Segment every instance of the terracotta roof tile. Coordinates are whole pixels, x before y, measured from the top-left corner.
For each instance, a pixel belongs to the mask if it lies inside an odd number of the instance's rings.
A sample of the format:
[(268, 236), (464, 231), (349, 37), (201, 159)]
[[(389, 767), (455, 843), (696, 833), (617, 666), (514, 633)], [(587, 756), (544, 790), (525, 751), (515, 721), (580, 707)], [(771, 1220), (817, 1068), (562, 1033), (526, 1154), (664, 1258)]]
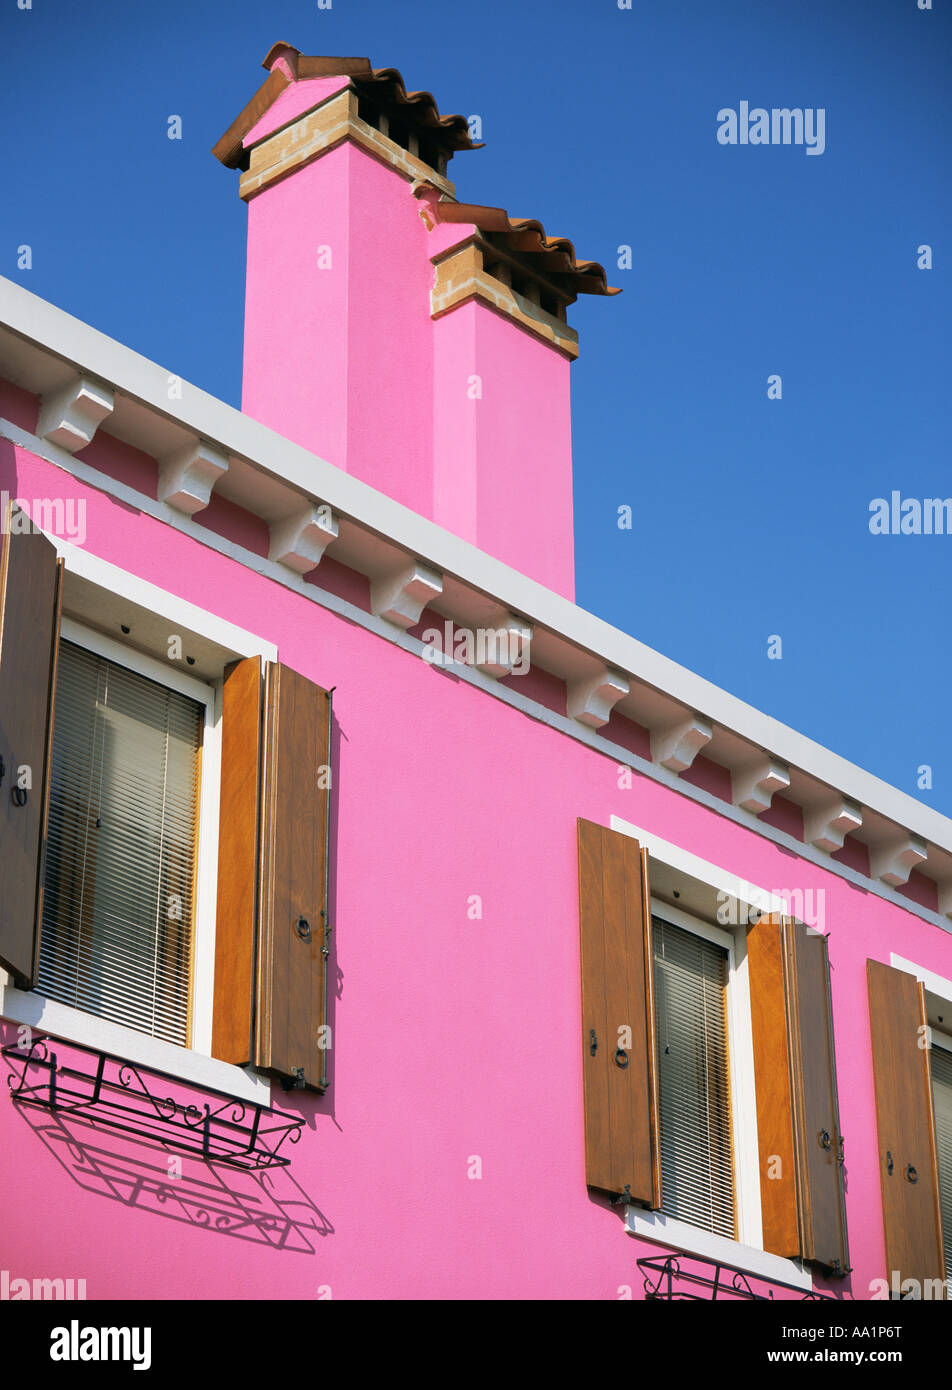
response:
[(421, 181), (414, 189), (415, 196), (426, 199), (427, 206), (423, 215), (429, 226), (438, 223), (471, 223), (481, 231), (499, 236), (509, 251), (532, 257), (541, 272), (557, 277), (570, 276), (573, 292), (604, 295), (614, 295), (621, 292), (620, 288), (607, 285), (607, 272), (599, 262), (577, 260), (573, 243), (567, 238), (548, 236), (541, 222), (535, 219), (511, 219), (504, 209), (435, 198), (436, 188)]
[[(350, 78), (359, 95), (365, 95), (389, 108), (406, 108), (406, 115), (414, 125), (438, 132), (448, 154), (461, 150), (481, 148), (483, 143), (471, 140), (467, 118), (461, 114), (441, 115), (432, 94), (422, 91), (408, 92), (399, 71), (393, 68), (373, 69), (367, 57), (307, 56), (287, 43), (279, 42), (272, 46), (262, 65), (269, 70), (269, 76), (214, 147), (213, 154), (228, 167), (238, 167), (246, 161), (242, 140), (291, 82), (312, 78), (342, 76)], [(285, 67), (293, 74), (293, 79), (288, 77)]]

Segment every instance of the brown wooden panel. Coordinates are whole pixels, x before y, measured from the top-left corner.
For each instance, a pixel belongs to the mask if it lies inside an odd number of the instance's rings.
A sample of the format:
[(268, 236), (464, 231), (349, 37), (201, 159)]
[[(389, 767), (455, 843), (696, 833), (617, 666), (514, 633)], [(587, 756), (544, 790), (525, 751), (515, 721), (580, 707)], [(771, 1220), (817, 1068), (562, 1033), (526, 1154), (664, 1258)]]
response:
[(747, 933), (747, 956), (752, 1024), (764, 1250), (789, 1258), (800, 1256), (800, 1247), (790, 1072), (790, 1053), (785, 1001), (782, 926), (778, 915), (765, 915)]
[(262, 682), (260, 658), (254, 657), (231, 664), (225, 671), (222, 713), (222, 746), (216, 938), (212, 1052), (215, 1057), (241, 1066), (252, 1059), (254, 960), (257, 907), (258, 839)]
[[(258, 1066), (318, 1089), (326, 1087), (326, 1047), (321, 1046), (320, 1031), (325, 1023), (326, 959), (323, 951), (327, 934), (326, 866), (329, 790), (320, 786), (320, 769), (329, 765), (330, 701), (326, 692), (286, 666), (269, 663), (266, 675), (261, 804), (255, 1060)], [(297, 928), (302, 918), (310, 930), (303, 938)]]
[(925, 1038), (926, 1014), (923, 987), (913, 976), (869, 959), (867, 971), (887, 1265), (886, 1276), (893, 1288), (909, 1278), (918, 1281), (921, 1294), (924, 1281), (945, 1279), (935, 1134), (928, 1049), (920, 1045)]
[(787, 919), (783, 923), (785, 962), (788, 978), (788, 1021), (792, 1058), (794, 1138), (797, 1156), (801, 1256), (841, 1275), (849, 1270), (842, 1155), (843, 1151), (839, 1122), (833, 1033), (828, 945), (826, 937), (808, 931), (804, 924)]
[(591, 1057), (591, 1047), (602, 1048), (607, 1034), (607, 1014), (605, 988), (606, 968), (603, 920), (601, 827), (580, 819), (578, 823), (578, 853), (580, 920), (583, 1073), (585, 1132), (586, 1174), (588, 1186), (613, 1191), (612, 1154), (610, 1135), (609, 1075), (607, 1068)]
[[(33, 985), (39, 949), (39, 925), (42, 915), (43, 856), (48, 809), (48, 785), (60, 614), (62, 566), (51, 543), (40, 533), (10, 530), (30, 522), (12, 505), (3, 519), (2, 552), (0, 556), (0, 754), (5, 768), (0, 787), (0, 962), (22, 986)], [(13, 800), (19, 767), (29, 767), (31, 784), (22, 805)]]
[(656, 1209), (661, 1203), (658, 1114), (658, 1091), (653, 1011), (650, 899), (647, 886), (647, 857), (633, 839), (581, 819), (578, 823), (583, 1073), (585, 1116), (586, 1178), (588, 1185), (612, 1193), (629, 1193), (632, 1200)]

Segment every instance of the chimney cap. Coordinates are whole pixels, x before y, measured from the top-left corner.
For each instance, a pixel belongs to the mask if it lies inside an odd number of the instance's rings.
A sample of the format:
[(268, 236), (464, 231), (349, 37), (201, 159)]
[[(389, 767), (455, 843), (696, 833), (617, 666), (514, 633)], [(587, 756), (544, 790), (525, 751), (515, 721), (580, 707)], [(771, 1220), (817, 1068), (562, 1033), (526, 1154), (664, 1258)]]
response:
[(435, 133), (448, 157), (460, 150), (481, 148), (483, 143), (471, 139), (467, 118), (459, 114), (441, 115), (433, 95), (424, 91), (407, 92), (401, 73), (393, 68), (373, 69), (368, 57), (341, 57), (321, 55), (305, 55), (292, 45), (280, 40), (272, 46), (262, 63), (269, 76), (213, 148), (213, 153), (228, 168), (244, 167), (248, 159), (242, 141), (283, 91), (294, 82), (313, 78), (346, 76), (359, 95), (367, 96), (389, 110), (400, 108), (401, 115), (414, 126)]
[(620, 288), (608, 286), (606, 270), (599, 262), (577, 260), (573, 243), (567, 238), (547, 235), (543, 224), (535, 219), (511, 219), (505, 209), (459, 202), (439, 197), (439, 190), (422, 180), (413, 186), (413, 194), (428, 204), (423, 216), (429, 227), (437, 223), (472, 224), (488, 236), (493, 236), (500, 247), (520, 258), (526, 258), (528, 264), (539, 273), (575, 294), (582, 293), (613, 296), (621, 292)]

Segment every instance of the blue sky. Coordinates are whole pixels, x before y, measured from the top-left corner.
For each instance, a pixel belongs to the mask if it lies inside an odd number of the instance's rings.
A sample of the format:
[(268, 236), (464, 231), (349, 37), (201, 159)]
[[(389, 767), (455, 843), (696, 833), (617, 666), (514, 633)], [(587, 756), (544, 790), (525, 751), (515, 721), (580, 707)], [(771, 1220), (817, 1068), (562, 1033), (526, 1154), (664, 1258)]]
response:
[[(359, 54), (401, 70), (409, 87), (433, 90), (441, 110), (481, 116), (486, 149), (457, 157), (450, 168), (460, 197), (542, 219), (549, 233), (571, 236), (580, 257), (601, 260), (625, 293), (613, 300), (582, 298), (569, 316), (582, 337), (573, 380), (578, 603), (936, 808), (952, 815), (952, 756), (947, 735), (948, 618), (952, 536), (871, 536), (867, 520), (872, 497), (950, 497), (950, 291), (946, 270), (952, 202), (947, 160), (952, 128), (952, 5), (921, 12), (917, 0), (677, 0), (619, 10), (617, 0), (456, 5), (427, 0), (333, 0), (329, 11), (310, 1), (145, 4), (2, 0), (4, 171), (0, 224), (0, 273), (227, 400), (239, 404), (245, 221), (234, 177), (209, 150), (264, 77), (259, 62), (278, 38), (310, 53)], [(817, 157), (796, 146), (722, 146), (716, 139), (718, 110), (753, 106), (825, 109), (826, 149)], [(917, 269), (918, 245), (933, 246), (934, 269)], [(767, 376), (781, 374), (783, 400), (767, 400)], [(17, 270), (17, 246), (33, 247), (33, 269)], [(168, 115), (182, 116), (183, 140), (167, 140)], [(617, 507), (633, 506), (633, 529), (618, 530)], [(933, 767), (933, 789), (917, 789), (918, 765)], [(782, 660), (768, 660), (768, 637), (782, 637)], [(616, 268), (620, 245), (632, 246), (632, 268)]]

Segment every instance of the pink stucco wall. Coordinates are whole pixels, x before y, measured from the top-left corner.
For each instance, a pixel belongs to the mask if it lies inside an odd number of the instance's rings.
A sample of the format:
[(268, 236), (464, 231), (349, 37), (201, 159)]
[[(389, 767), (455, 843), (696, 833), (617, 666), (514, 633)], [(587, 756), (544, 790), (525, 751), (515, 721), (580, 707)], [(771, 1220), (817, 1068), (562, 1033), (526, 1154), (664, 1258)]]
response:
[[(635, 774), (631, 790), (619, 789), (615, 762), (461, 681), (446, 680), (420, 659), (0, 440), (0, 487), (22, 495), (87, 499), (87, 550), (277, 644), (280, 660), (335, 691), (336, 786), (332, 844), (333, 998), (332, 1086), (326, 1097), (274, 1095), (274, 1104), (307, 1117), (290, 1169), (268, 1186), (186, 1165), (186, 1174), (280, 1212), (292, 1222), (280, 1249), (242, 1228), (147, 1197), (98, 1157), (67, 1150), (43, 1111), (24, 1113), (0, 1098), (0, 1183), (14, 1194), (0, 1229), (0, 1265), (18, 1275), (85, 1277), (90, 1299), (316, 1298), (323, 1287), (336, 1298), (615, 1299), (626, 1286), (639, 1293), (634, 1260), (659, 1249), (624, 1235), (621, 1219), (585, 1187), (580, 1053), (576, 817), (607, 824), (615, 813), (757, 884), (826, 892), (842, 1125), (847, 1138), (848, 1210), (853, 1276), (836, 1290), (862, 1299), (885, 1266), (865, 975), (866, 956), (888, 962), (891, 949), (946, 977), (952, 975), (952, 937), (681, 795)], [(151, 1176), (165, 1177), (165, 1157), (139, 1153), (128, 1164), (152, 1163)], [(478, 893), (483, 917), (471, 921), (466, 907)], [(482, 1159), (482, 1178), (467, 1177), (473, 1155)]]
[(574, 553), (569, 360), (480, 302), (471, 300), (433, 323), (434, 361), (434, 520), (567, 597), (574, 598)]
[[(298, 117), (312, 110), (348, 86), (349, 78), (338, 76), (336, 77), (307, 79), (293, 83), (283, 91), (243, 138), (242, 143), (246, 150)], [(287, 76), (292, 76), (286, 64), (279, 57), (277, 63), (272, 65), (272, 72), (276, 67)]]

